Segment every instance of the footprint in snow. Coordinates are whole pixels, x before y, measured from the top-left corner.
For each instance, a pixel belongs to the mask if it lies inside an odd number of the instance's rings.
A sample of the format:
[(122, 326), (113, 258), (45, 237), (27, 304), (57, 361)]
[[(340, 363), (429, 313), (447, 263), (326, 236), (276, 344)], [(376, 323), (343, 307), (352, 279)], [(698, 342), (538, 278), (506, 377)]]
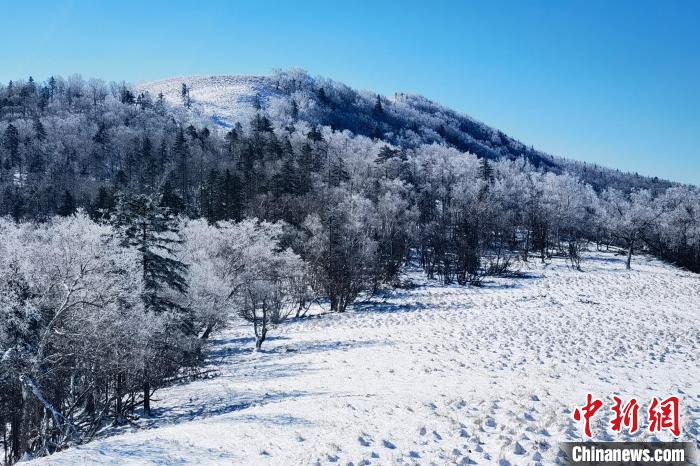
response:
[(517, 455), (523, 455), (527, 452), (519, 442), (515, 442), (514, 447), (514, 453)]
[(388, 449), (396, 449), (396, 445), (391, 442), (387, 440), (383, 440), (383, 446)]
[(362, 436), (360, 436), (359, 438), (358, 436), (358, 441), (361, 445), (365, 447), (369, 447), (371, 445), (371, 441), (369, 441)]

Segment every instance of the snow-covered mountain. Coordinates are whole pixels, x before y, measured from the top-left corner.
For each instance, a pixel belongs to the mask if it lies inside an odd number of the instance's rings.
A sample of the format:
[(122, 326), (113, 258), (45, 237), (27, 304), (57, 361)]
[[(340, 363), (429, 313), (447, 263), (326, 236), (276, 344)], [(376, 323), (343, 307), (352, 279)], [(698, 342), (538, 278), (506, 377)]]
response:
[(291, 126), (297, 121), (304, 121), (313, 126), (325, 126), (383, 140), (398, 147), (412, 148), (431, 143), (444, 144), (491, 160), (525, 158), (535, 166), (557, 173), (568, 172), (578, 176), (598, 190), (611, 187), (627, 191), (639, 188), (662, 190), (675, 183), (571, 160), (547, 154), (473, 118), (423, 97), (399, 92), (388, 98), (372, 92), (359, 91), (339, 82), (310, 75), (300, 70), (291, 70), (267, 76), (199, 76), (175, 78), (138, 84), (137, 89), (141, 92), (148, 91), (154, 98), (161, 92), (167, 103), (183, 108), (183, 84), (188, 89), (191, 111), (226, 129), (238, 122), (245, 126), (258, 111), (265, 113), (279, 126)]
[(138, 89), (144, 92), (148, 91), (151, 95), (156, 96), (161, 92), (167, 102), (176, 106), (182, 105), (182, 89), (184, 84), (189, 90), (193, 111), (212, 118), (214, 122), (224, 126), (228, 126), (237, 121), (245, 121), (255, 109), (257, 99), (264, 101), (273, 95), (280, 95), (280, 92), (274, 89), (271, 79), (267, 77), (251, 76), (195, 76), (193, 77), (180, 77), (138, 84)]
[(398, 93), (389, 98), (370, 92), (358, 92), (343, 84), (321, 78), (313, 78), (300, 71), (278, 73), (272, 76), (199, 76), (175, 78), (139, 84), (138, 89), (156, 96), (161, 92), (168, 103), (183, 106), (182, 85), (188, 89), (193, 111), (224, 125), (231, 125), (236, 122), (246, 123), (254, 111), (263, 110), (280, 120), (284, 118), (284, 106), (291, 113), (291, 100), (299, 113), (295, 117), (315, 125), (325, 125), (341, 130), (349, 130), (354, 133), (379, 138), (400, 146), (410, 147), (433, 142), (444, 143), (483, 157), (493, 158), (526, 156), (537, 165), (556, 165), (552, 157), (528, 147), (503, 133), (480, 122), (420, 96)]

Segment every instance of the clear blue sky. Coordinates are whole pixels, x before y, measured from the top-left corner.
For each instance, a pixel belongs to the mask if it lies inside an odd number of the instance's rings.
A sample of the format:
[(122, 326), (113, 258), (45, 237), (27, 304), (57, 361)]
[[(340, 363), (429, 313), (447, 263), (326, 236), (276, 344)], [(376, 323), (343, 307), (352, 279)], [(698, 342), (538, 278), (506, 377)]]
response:
[(496, 127), (526, 143), (553, 154), (700, 185), (700, 1), (520, 1), (384, 2), (379, 0), (343, 2), (207, 1), (34, 1), (0, 0), (0, 81), (30, 76), (42, 80), (53, 74), (136, 81), (196, 74), (268, 74), (274, 68), (298, 67), (357, 87), (390, 95), (397, 91), (420, 93)]

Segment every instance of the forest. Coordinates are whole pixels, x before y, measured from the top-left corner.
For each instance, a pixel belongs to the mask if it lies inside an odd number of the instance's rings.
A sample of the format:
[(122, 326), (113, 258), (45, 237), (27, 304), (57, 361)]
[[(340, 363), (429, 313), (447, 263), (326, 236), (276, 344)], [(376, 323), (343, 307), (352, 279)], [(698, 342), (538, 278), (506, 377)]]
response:
[[(193, 104), (187, 85), (183, 85), (178, 106), (124, 83), (54, 77), (40, 83), (31, 78), (0, 85), (0, 428), (4, 464), (57, 451), (94, 438), (105, 426), (122, 425), (153, 415), (155, 390), (180, 380), (207, 376), (200, 371), (208, 337), (234, 319), (248, 322), (256, 349), (262, 350), (268, 334), (286, 319), (303, 319), (313, 303), (330, 312), (347, 312), (358, 297), (397, 286), (400, 269), (409, 261), (418, 262), (428, 277), (446, 283), (478, 287), (491, 276), (519, 275), (521, 263), (566, 257), (573, 269), (586, 269), (582, 254), (588, 247), (623, 253), (627, 268), (634, 268), (634, 255), (642, 251), (700, 273), (700, 189), (550, 157), (501, 134), (472, 135), (487, 130), (470, 119), (449, 114), (444, 122), (423, 120), (396, 101), (351, 90), (335, 83), (296, 72), (279, 72), (272, 78), (278, 91), (273, 97), (256, 99), (249, 119), (225, 126), (188, 110)], [(399, 101), (409, 101), (441, 119), (432, 104), (404, 96)], [(457, 133), (450, 121), (472, 134)]]

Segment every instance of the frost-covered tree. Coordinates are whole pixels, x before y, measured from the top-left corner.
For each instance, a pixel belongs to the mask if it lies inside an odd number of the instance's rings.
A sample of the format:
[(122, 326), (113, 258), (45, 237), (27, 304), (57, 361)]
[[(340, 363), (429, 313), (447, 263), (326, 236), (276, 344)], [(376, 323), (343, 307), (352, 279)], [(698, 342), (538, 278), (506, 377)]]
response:
[[(221, 305), (228, 304), (235, 315), (251, 323), (254, 332), (256, 349), (260, 349), (270, 330), (289, 317), (298, 307), (298, 283), (304, 273), (304, 265), (299, 256), (280, 244), (283, 234), (283, 225), (279, 223), (260, 222), (255, 219), (248, 219), (236, 224), (228, 222), (221, 223), (218, 228), (211, 227), (204, 234), (211, 242), (211, 249), (206, 253), (209, 257), (213, 275), (216, 279), (216, 289), (212, 293), (210, 288), (205, 292)], [(221, 293), (223, 285), (227, 291), (226, 295)], [(198, 227), (201, 232), (204, 228), (201, 224)]]
[(635, 247), (641, 243), (652, 228), (655, 221), (660, 217), (662, 210), (649, 191), (645, 190), (636, 191), (628, 195), (614, 189), (607, 189), (602, 196), (602, 205), (606, 213), (604, 220), (607, 229), (614, 238), (621, 242), (627, 251), (626, 268), (630, 270), (632, 257)]
[[(0, 324), (0, 385), (0, 419), (10, 438), (5, 444), (11, 458), (17, 459), (26, 452), (47, 453), (73, 442), (78, 442), (91, 435), (91, 431), (99, 426), (106, 413), (113, 410), (117, 417), (128, 378), (141, 370), (137, 361), (147, 350), (145, 329), (149, 328), (138, 293), (140, 289), (134, 251), (120, 248), (111, 236), (109, 227), (95, 224), (82, 213), (43, 226), (2, 224), (0, 283), (2, 300)], [(106, 400), (103, 388), (109, 387)]]
[[(146, 311), (155, 316), (167, 313), (171, 316), (169, 320), (177, 324), (167, 332), (177, 331), (186, 337), (194, 334), (194, 323), (189, 311), (182, 303), (182, 296), (187, 290), (187, 265), (177, 258), (177, 249), (182, 243), (179, 233), (179, 222), (173, 215), (170, 209), (161, 205), (159, 196), (134, 195), (136, 196), (122, 196), (119, 200), (112, 222), (118, 230), (123, 246), (137, 250), (143, 291), (141, 295)], [(151, 376), (153, 361), (144, 361), (143, 387), (144, 413), (150, 415)], [(167, 339), (162, 335), (152, 337), (162, 343)]]
[(315, 277), (314, 282), (322, 288), (318, 291), (329, 298), (331, 311), (344, 312), (362, 291), (370, 289), (374, 280), (377, 246), (373, 229), (377, 224), (376, 213), (372, 204), (369, 200), (358, 195), (350, 195), (333, 202), (321, 215), (310, 215), (304, 223), (303, 227), (309, 236), (304, 253)]

